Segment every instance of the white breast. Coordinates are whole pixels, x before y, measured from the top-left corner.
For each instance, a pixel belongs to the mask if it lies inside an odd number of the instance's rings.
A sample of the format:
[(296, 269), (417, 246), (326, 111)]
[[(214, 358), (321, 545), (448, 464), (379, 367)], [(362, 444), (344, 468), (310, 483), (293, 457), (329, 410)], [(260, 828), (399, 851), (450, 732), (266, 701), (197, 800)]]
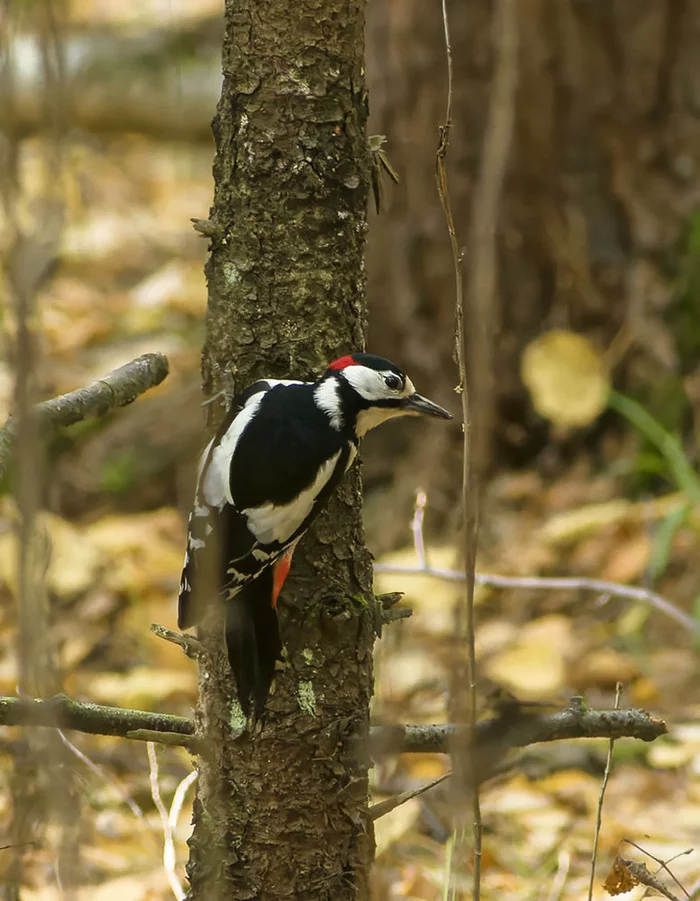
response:
[(284, 505), (265, 504), (256, 508), (249, 508), (242, 511), (247, 517), (249, 528), (259, 543), (264, 545), (274, 542), (285, 543), (301, 525), (311, 512), (317, 496), (332, 476), (341, 453), (339, 450), (321, 466), (313, 483), (288, 504)]

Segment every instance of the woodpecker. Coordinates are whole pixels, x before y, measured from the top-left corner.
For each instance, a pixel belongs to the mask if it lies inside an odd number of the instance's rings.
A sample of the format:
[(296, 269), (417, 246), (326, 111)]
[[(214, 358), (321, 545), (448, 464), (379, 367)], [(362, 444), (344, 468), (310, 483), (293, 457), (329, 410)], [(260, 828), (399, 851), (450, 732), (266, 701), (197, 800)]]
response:
[(451, 413), (417, 393), (411, 381), (394, 363), (373, 354), (353, 353), (331, 362), (321, 377), (313, 382), (261, 379), (236, 396), (219, 430), (202, 454), (193, 509), (189, 518), (187, 546), (178, 599), (178, 625), (182, 630), (198, 624), (210, 599), (217, 596), (226, 604), (225, 635), (230, 665), (235, 678), (240, 706), (246, 715), (262, 713), (282, 648), (276, 606), (295, 548), (355, 459), (360, 439), (369, 430), (396, 416), (421, 414), (451, 420)]

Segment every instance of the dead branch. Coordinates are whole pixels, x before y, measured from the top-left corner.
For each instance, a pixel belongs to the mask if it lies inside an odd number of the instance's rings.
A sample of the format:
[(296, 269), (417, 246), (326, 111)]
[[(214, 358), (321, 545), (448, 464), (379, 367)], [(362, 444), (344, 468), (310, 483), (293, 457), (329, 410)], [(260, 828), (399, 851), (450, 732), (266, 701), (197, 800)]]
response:
[[(51, 430), (71, 425), (91, 417), (99, 417), (116, 408), (128, 405), (147, 390), (161, 383), (168, 376), (169, 367), (167, 357), (159, 353), (149, 353), (141, 356), (122, 366), (88, 386), (37, 404), (32, 410), (40, 427)], [(0, 430), (0, 479), (4, 476), (8, 466), (17, 428), (16, 420), (12, 416)]]
[[(11, 726), (37, 726), (76, 730), (84, 733), (125, 737), (143, 730), (148, 732), (147, 740), (153, 740), (153, 733), (179, 736), (181, 745), (191, 744), (195, 729), (194, 721), (185, 717), (74, 701), (65, 694), (58, 694), (51, 698), (40, 700), (26, 698), (0, 697), (0, 725)], [(164, 742), (172, 743), (168, 737)]]
[(193, 636), (177, 631), (172, 630), (158, 623), (152, 623), (150, 628), (156, 637), (177, 645), (181, 648), (184, 654), (192, 659), (196, 660), (202, 655), (203, 651), (201, 643)]
[[(476, 723), (476, 744), (480, 754), (502, 757), (505, 750), (537, 743), (576, 738), (634, 738), (651, 742), (668, 731), (664, 721), (640, 709), (602, 710), (587, 709), (578, 699), (573, 699), (569, 707), (554, 713), (533, 713), (530, 708), (516, 707), (506, 714)], [(49, 727), (71, 729), (85, 733), (107, 735), (155, 741), (160, 733), (163, 743), (193, 746), (195, 731), (194, 720), (181, 716), (78, 702), (62, 694), (43, 700), (0, 697), (0, 725)], [(398, 725), (376, 725), (371, 729), (370, 746), (374, 756), (402, 753), (449, 753), (459, 741), (467, 739), (469, 727), (446, 724), (434, 725)]]
[[(650, 742), (667, 733), (666, 722), (641, 709), (601, 710), (590, 709), (573, 702), (569, 707), (554, 713), (517, 712), (511, 716), (499, 716), (478, 722), (476, 726), (476, 744), (479, 754), (488, 753), (503, 758), (499, 750), (526, 746), (537, 743), (579, 738), (634, 738)], [(453, 750), (455, 743), (468, 738), (468, 727), (449, 724), (431, 725), (398, 725), (374, 726), (371, 731), (371, 746), (373, 755), (420, 752), (447, 753)]]

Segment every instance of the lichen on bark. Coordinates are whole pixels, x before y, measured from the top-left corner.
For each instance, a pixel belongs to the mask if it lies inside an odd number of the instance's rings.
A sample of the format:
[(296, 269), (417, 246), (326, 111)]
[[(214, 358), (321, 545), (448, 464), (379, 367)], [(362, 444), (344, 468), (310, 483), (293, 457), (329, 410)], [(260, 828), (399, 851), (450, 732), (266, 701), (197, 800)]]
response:
[[(215, 227), (207, 270), (209, 298), (203, 368), (205, 394), (229, 387), (231, 372), (236, 391), (262, 375), (311, 378), (334, 356), (365, 345), (364, 250), (368, 185), (368, 154), (365, 135), (367, 101), (364, 80), (364, 3), (344, 0), (227, 0), (222, 93), (213, 127), (216, 141), (214, 204), (210, 215)], [(279, 605), (286, 654), (263, 722), (240, 734), (231, 682), (216, 614), (202, 638), (207, 650), (200, 667), (199, 728), (209, 739), (209, 751), (202, 758), (188, 873), (191, 899), (366, 899), (373, 846), (372, 826), (367, 815), (368, 761), (365, 751), (372, 680), (373, 621), (370, 606), (353, 603), (352, 596), (371, 597), (371, 569), (361, 526), (359, 474), (355, 470), (343, 483), (319, 521), (301, 543)]]

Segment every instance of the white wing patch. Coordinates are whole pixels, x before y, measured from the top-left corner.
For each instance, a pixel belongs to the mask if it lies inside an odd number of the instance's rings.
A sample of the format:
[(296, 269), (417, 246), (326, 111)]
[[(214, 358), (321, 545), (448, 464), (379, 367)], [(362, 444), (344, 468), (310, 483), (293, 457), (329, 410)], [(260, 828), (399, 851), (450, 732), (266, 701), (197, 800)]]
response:
[(314, 398), (317, 404), (329, 417), (331, 426), (340, 432), (344, 424), (342, 414), (338, 383), (336, 378), (327, 378), (322, 381), (314, 391)]
[(293, 385), (303, 385), (308, 383), (298, 380), (287, 380), (281, 379), (277, 380), (273, 379), (265, 379), (264, 381), (272, 388), (278, 385), (288, 386)]
[[(230, 486), (230, 466), (236, 446), (245, 428), (255, 415), (267, 391), (277, 386), (304, 385), (304, 381), (264, 379), (264, 383), (269, 387), (252, 395), (230, 425), (217, 447), (211, 450), (214, 440), (210, 441), (201, 458), (198, 475), (198, 482), (201, 482), (202, 473), (211, 455), (211, 459), (207, 467), (204, 481), (201, 485), (201, 498), (211, 507), (221, 509), (226, 502), (233, 504)], [(195, 515), (202, 514), (195, 508)]]
[(207, 505), (221, 509), (225, 503), (234, 504), (231, 493), (230, 478), (230, 467), (235, 448), (245, 428), (257, 413), (265, 392), (259, 392), (252, 396), (235, 418), (217, 446), (213, 449), (201, 489), (201, 496)]
[(260, 544), (265, 545), (275, 542), (284, 543), (291, 537), (311, 512), (315, 499), (332, 476), (341, 453), (339, 450), (321, 466), (313, 483), (288, 504), (278, 506), (268, 503), (256, 508), (249, 508), (242, 511), (247, 517), (248, 527)]

